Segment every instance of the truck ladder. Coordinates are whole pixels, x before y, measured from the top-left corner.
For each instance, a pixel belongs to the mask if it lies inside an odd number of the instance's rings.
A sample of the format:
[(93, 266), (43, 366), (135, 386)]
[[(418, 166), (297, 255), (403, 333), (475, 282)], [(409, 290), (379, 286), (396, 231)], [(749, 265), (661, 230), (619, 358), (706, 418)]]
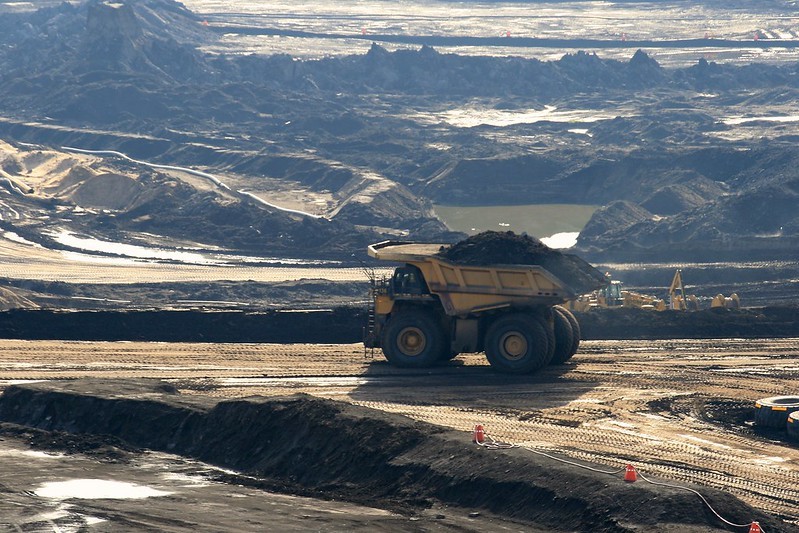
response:
[[(377, 291), (377, 284), (376, 275), (373, 269), (365, 269), (365, 271), (370, 283), (369, 295), (369, 299), (367, 307), (367, 323), (363, 330), (364, 348), (364, 358), (367, 358), (367, 350), (369, 350), (369, 354), (374, 360), (374, 340), (376, 320), (376, 312), (375, 303)], [(372, 342), (365, 342), (369, 340)], [(367, 349), (367, 343), (369, 346)]]

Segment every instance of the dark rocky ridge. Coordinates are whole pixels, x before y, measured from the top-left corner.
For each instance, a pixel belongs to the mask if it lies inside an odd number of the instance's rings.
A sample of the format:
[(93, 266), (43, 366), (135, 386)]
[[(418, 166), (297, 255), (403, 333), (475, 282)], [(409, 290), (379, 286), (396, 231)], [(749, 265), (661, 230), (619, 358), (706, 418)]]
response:
[[(428, 201), (457, 204), (580, 203), (603, 205), (620, 200), (643, 207), (654, 216), (631, 225), (604, 212), (585, 230), (578, 247), (595, 260), (631, 259), (772, 258), (793, 257), (797, 242), (796, 185), (799, 154), (790, 131), (767, 141), (728, 141), (708, 135), (731, 130), (713, 116), (727, 107), (790, 104), (799, 93), (799, 68), (796, 64), (732, 66), (702, 60), (690, 68), (664, 69), (640, 50), (627, 62), (605, 60), (583, 51), (549, 62), (513, 57), (464, 57), (428, 48), (390, 52), (375, 44), (368, 54), (301, 62), (287, 56), (209, 56), (196, 48), (218, 37), (181, 5), (167, 0), (128, 0), (115, 6), (94, 0), (0, 18), (0, 112), (11, 119), (0, 124), (4, 138), (46, 144), (122, 150), (133, 156), (239, 173), (254, 181), (265, 175), (339, 195), (343, 205), (330, 224), (294, 220), (282, 213), (267, 213), (255, 238), (245, 230), (262, 212), (239, 216), (199, 198), (159, 226), (101, 221), (119, 232), (171, 228), (211, 227), (208, 220), (198, 225), (199, 213), (218, 212), (211, 220), (236, 220), (214, 238), (226, 237), (230, 246), (289, 254), (292, 248), (323, 255), (332, 249), (351, 253), (376, 236), (367, 226), (424, 240), (457, 240), (433, 217)], [(556, 107), (602, 109), (609, 104), (628, 101), (634, 111), (590, 125), (591, 139), (568, 133), (569, 125), (547, 121), (504, 128), (425, 126), (407, 116), (469, 104), (476, 97), (500, 110)], [(374, 173), (399, 185), (358, 203), (360, 177)], [(500, 133), (539, 139), (533, 152), (523, 139), (499, 144), (491, 136)], [(711, 103), (696, 94), (713, 91), (718, 97)], [(309, 229), (320, 237), (301, 237)]]

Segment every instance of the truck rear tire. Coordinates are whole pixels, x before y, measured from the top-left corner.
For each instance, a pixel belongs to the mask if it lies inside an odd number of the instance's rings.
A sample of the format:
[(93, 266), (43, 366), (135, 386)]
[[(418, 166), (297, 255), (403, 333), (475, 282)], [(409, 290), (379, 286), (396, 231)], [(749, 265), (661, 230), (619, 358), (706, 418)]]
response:
[(442, 361), (445, 345), (445, 335), (443, 329), (433, 315), (425, 311), (404, 311), (391, 317), (385, 327), (381, 345), (386, 358), (392, 365), (409, 368), (420, 368), (432, 366)]
[(555, 352), (551, 364), (562, 364), (569, 360), (577, 351), (580, 341), (580, 331), (579, 324), (576, 319), (570, 311), (560, 306), (554, 306), (553, 310), (555, 317), (555, 331), (556, 341)]
[(578, 351), (581, 340), (581, 329), (579, 323), (574, 315), (570, 310), (565, 308), (561, 306), (556, 306), (561, 312), (565, 314), (570, 323), (572, 327), (573, 337), (573, 342), (571, 350), (572, 356)]
[[(555, 352), (556, 344), (556, 340), (554, 326), (554, 312), (551, 308), (548, 313), (536, 313), (532, 316), (540, 323), (546, 334), (547, 338), (547, 344), (548, 348), (546, 357), (548, 362), (547, 364), (551, 363), (553, 357)], [(552, 315), (551, 319), (547, 318)]]
[(551, 363), (553, 365), (559, 365), (565, 363), (571, 356), (570, 352), (573, 342), (573, 334), (571, 325), (567, 318), (561, 313), (557, 309), (553, 309), (554, 320), (555, 349)]
[(501, 372), (510, 373), (529, 373), (539, 370), (548, 364), (550, 359), (549, 341), (544, 325), (535, 317), (528, 314), (514, 313), (499, 317), (488, 328), (485, 339), (485, 354), (492, 367)]

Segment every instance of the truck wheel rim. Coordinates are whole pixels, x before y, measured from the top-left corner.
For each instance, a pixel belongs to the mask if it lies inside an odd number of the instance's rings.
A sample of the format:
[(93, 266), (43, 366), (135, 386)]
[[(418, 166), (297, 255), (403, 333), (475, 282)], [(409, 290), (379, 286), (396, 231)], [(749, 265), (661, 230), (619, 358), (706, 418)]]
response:
[(401, 352), (408, 356), (417, 356), (423, 352), (426, 346), (426, 338), (422, 331), (415, 327), (407, 327), (401, 330), (397, 338), (397, 344)]
[(508, 332), (503, 335), (500, 340), (500, 348), (501, 352), (506, 359), (515, 360), (522, 358), (527, 353), (528, 345), (526, 338), (517, 332)]

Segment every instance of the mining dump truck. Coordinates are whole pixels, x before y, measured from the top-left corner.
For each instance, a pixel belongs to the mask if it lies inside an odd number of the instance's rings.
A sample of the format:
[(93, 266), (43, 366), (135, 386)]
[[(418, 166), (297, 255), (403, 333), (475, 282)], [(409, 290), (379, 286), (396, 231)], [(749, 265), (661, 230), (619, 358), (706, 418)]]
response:
[[(531, 264), (457, 264), (439, 255), (444, 245), (385, 241), (369, 246), (368, 254), (375, 259), (402, 263), (389, 279), (373, 280), (370, 317), (364, 340), (366, 347), (380, 347), (391, 364), (404, 367), (427, 367), (454, 358), (460, 353), (485, 352), (488, 362), (498, 371), (509, 373), (532, 373), (549, 364), (563, 364), (576, 352), (580, 341), (580, 327), (572, 313), (560, 305), (607, 283), (606, 276), (578, 257), (556, 252), (559, 261), (549, 261), (547, 267)], [(560, 269), (553, 272), (553, 263)]]

